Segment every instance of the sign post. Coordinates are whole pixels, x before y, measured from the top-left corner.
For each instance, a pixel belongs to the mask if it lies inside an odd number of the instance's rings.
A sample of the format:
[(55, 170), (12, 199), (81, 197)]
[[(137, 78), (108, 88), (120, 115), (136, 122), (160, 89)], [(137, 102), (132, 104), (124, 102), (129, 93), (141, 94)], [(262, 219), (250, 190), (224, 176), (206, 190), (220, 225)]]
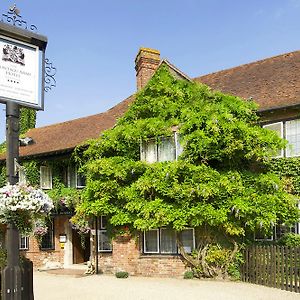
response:
[[(4, 23), (0, 23), (0, 102), (6, 103), (6, 136), (7, 150), (6, 155), (7, 177), (8, 182), (12, 185), (18, 183), (18, 175), (15, 170), (15, 163), (19, 157), (19, 107), (22, 106), (33, 108), (37, 110), (43, 110), (44, 104), (44, 97), (45, 51), (47, 44), (47, 37), (13, 26)], [(25, 300), (33, 299), (33, 292), (23, 295), (26, 288), (22, 286), (22, 278), (21, 269), (19, 263), (19, 233), (15, 223), (10, 223), (7, 229), (7, 267), (3, 270), (2, 277), (2, 299), (7, 300)]]

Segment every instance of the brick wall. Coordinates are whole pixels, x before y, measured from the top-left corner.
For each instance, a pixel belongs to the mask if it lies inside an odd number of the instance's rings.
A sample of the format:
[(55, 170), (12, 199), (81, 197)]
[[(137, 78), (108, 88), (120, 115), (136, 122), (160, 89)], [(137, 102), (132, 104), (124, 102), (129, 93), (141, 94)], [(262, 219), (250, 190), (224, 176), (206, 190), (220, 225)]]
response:
[(182, 277), (186, 269), (184, 262), (180, 255), (146, 255), (141, 253), (141, 239), (137, 238), (124, 237), (120, 237), (113, 240), (113, 249), (112, 253), (99, 253), (98, 257), (99, 259), (99, 268), (100, 272), (112, 274), (119, 271), (126, 271), (131, 275), (162, 277)]
[(35, 268), (41, 267), (45, 265), (46, 263), (55, 264), (63, 266), (64, 260), (64, 249), (61, 249), (59, 241), (59, 234), (64, 233), (64, 223), (68, 220), (68, 216), (57, 216), (54, 221), (54, 241), (55, 249), (51, 250), (41, 250), (37, 241), (34, 237), (29, 237), (29, 249), (25, 251), (21, 251), (21, 253), (32, 261)]

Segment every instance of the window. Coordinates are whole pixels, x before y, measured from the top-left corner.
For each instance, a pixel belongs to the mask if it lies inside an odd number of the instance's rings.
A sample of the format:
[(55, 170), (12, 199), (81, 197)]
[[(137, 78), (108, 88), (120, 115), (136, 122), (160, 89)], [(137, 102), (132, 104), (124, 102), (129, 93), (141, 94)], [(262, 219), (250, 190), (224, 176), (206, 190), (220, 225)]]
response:
[[(283, 136), (283, 124), (282, 122), (278, 122), (276, 123), (268, 124), (263, 126), (263, 127), (276, 132), (277, 133), (279, 137), (283, 138), (284, 134)], [(283, 149), (279, 150), (278, 149), (278, 154), (274, 157), (282, 157), (283, 155)]]
[(182, 153), (183, 149), (180, 143), (180, 137), (178, 133), (174, 133), (174, 135), (170, 137), (161, 137), (157, 139), (152, 139), (148, 141), (141, 142), (141, 160), (151, 163), (157, 162), (168, 161), (172, 161), (177, 160), (180, 154)]
[(76, 172), (76, 187), (78, 188), (82, 188), (86, 186), (86, 178), (84, 174)]
[(112, 246), (109, 237), (108, 237), (106, 228), (107, 224), (107, 220), (105, 216), (101, 216), (99, 219), (99, 223), (98, 238), (98, 252), (111, 252), (112, 250)]
[(28, 250), (29, 248), (29, 237), (27, 236), (22, 236), (21, 234), (19, 242), (19, 249), (22, 250)]
[(78, 172), (76, 167), (71, 165), (69, 165), (68, 168), (68, 186), (71, 187), (82, 188), (86, 186), (86, 179), (84, 175), (84, 174)]
[(27, 183), (25, 170), (24, 167), (20, 167), (19, 172), (19, 182), (20, 184), (24, 184), (25, 185)]
[(45, 166), (41, 166), (40, 169), (40, 187), (43, 189), (52, 189), (52, 171), (50, 167)]
[(51, 219), (46, 223), (47, 227), (47, 232), (46, 234), (42, 236), (41, 245), (41, 249), (44, 250), (51, 250), (55, 249), (54, 240), (54, 219)]
[(293, 120), (285, 122), (286, 136), (287, 137), (285, 137), (288, 142), (288, 146), (286, 149), (286, 155), (287, 157), (298, 156), (300, 155), (300, 120)]
[(273, 232), (269, 234), (267, 234), (263, 231), (257, 229), (254, 233), (254, 240), (257, 241), (273, 241), (274, 239)]
[[(144, 253), (151, 254), (178, 254), (178, 249), (176, 239), (176, 231), (170, 229), (164, 228), (159, 229), (154, 229), (144, 232)], [(182, 231), (178, 233), (180, 235), (184, 248), (187, 253), (191, 253), (195, 247), (195, 236), (193, 227)]]
[(263, 127), (273, 131), (277, 132), (280, 137), (285, 138), (288, 142), (288, 144), (285, 150), (279, 150), (278, 155), (275, 156), (277, 157), (281, 157), (285, 156), (288, 157), (300, 156), (300, 119), (294, 119), (296, 120), (292, 120), (286, 121), (273, 123), (264, 125)]

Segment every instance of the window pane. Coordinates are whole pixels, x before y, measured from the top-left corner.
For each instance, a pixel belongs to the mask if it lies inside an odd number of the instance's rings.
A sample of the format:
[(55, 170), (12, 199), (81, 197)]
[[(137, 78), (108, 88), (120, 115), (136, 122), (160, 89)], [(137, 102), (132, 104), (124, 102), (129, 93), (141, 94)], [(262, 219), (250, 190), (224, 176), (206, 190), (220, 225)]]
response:
[(19, 244), (20, 242), (19, 247), (19, 249), (23, 250), (27, 250), (28, 248), (28, 237), (26, 236), (20, 236), (20, 239)]
[(176, 140), (176, 159), (180, 156), (183, 151), (183, 148), (180, 142), (181, 138), (180, 139), (180, 134), (176, 133), (175, 132)]
[[(278, 135), (279, 137), (283, 137), (283, 123), (281, 122), (276, 122), (278, 123), (269, 124), (262, 126), (265, 128), (269, 130), (275, 131)], [(275, 156), (278, 157), (283, 156), (283, 150), (281, 149), (282, 150), (278, 150), (278, 154)]]
[(144, 240), (145, 238), (144, 245), (145, 245), (144, 250), (145, 253), (158, 253), (158, 230), (151, 230), (144, 233)]
[(76, 172), (75, 167), (70, 165), (68, 168), (68, 186), (71, 187), (76, 187)]
[(161, 138), (160, 139), (158, 145), (158, 161), (174, 161), (175, 159), (175, 145), (174, 138), (172, 137), (165, 138), (163, 137)]
[(46, 223), (48, 229), (46, 234), (43, 236), (42, 237), (41, 245), (41, 249), (54, 249), (54, 223), (53, 225), (54, 220), (50, 220), (52, 221), (48, 221), (47, 224)]
[(143, 143), (145, 151), (145, 161), (152, 163), (157, 161), (157, 145), (156, 141), (152, 140), (153, 141), (150, 141)]
[(101, 216), (100, 219), (100, 229), (106, 229), (107, 224), (107, 220), (106, 216)]
[(51, 170), (50, 168), (45, 166), (41, 166), (40, 169), (40, 185), (42, 189), (51, 189), (52, 187), (52, 177)]
[(98, 233), (98, 250), (101, 251), (111, 251), (112, 249), (112, 248), (109, 237), (108, 236), (106, 230), (99, 230)]
[(180, 233), (181, 239), (185, 252), (190, 253), (193, 251), (194, 247), (194, 230), (192, 229), (186, 229), (181, 232)]
[(290, 121), (287, 121), (286, 124), (286, 140), (288, 141), (288, 145), (286, 149), (286, 152), (287, 156), (296, 156), (300, 155), (300, 120), (294, 120)]
[(22, 168), (20, 168), (19, 171), (19, 182), (20, 184), (24, 184), (28, 183), (26, 181), (26, 174), (24, 169)]
[(161, 253), (177, 253), (176, 236), (176, 234), (174, 230), (168, 229), (161, 229)]
[(85, 178), (84, 174), (80, 173), (77, 173), (77, 187), (84, 187), (86, 184), (86, 176)]

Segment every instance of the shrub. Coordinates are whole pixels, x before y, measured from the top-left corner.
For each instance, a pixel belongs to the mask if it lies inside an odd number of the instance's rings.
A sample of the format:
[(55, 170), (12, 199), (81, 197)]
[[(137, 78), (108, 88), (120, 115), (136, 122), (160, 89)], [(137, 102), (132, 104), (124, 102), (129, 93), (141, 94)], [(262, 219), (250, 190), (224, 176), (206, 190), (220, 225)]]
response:
[(118, 271), (120, 272), (116, 272), (115, 275), (117, 278), (128, 278), (129, 275), (128, 272), (124, 271)]
[(300, 247), (300, 236), (299, 234), (291, 233), (286, 233), (279, 239), (278, 244), (285, 246), (296, 247)]
[(184, 277), (182, 278), (187, 279), (193, 279), (194, 277), (194, 275), (192, 271), (187, 271), (184, 273)]

